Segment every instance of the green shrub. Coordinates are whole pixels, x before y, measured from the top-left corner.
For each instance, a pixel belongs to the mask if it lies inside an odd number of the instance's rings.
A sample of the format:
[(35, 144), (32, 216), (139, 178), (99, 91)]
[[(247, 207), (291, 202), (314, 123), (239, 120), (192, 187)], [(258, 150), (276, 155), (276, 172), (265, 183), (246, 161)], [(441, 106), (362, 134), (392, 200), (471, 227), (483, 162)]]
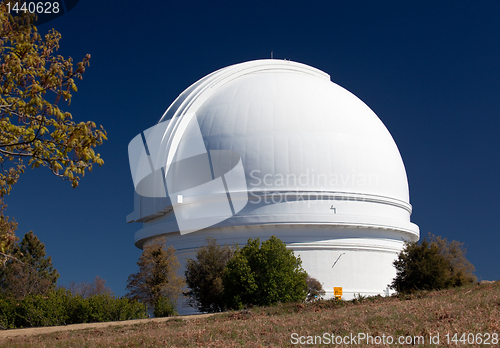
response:
[(228, 262), (224, 272), (223, 281), (224, 293), (227, 307), (233, 309), (240, 309), (251, 305), (266, 306), (279, 302), (284, 303), (298, 301), (302, 301), (306, 298), (308, 288), (305, 280), (307, 275), (302, 268), (300, 258), (295, 256), (292, 250), (288, 250), (284, 242), (272, 235), (268, 240), (261, 244), (259, 239), (249, 239), (246, 246), (236, 252), (233, 258)]
[(11, 303), (16, 301), (13, 301), (15, 300), (4, 299), (0, 299), (0, 321), (1, 329), (4, 329), (15, 328), (14, 322), (15, 314), (15, 304)]
[(136, 301), (125, 298), (117, 298), (110, 294), (98, 294), (85, 299), (80, 296), (76, 296), (73, 298), (72, 311), (71, 323), (85, 323), (98, 322), (115, 321), (145, 318), (147, 317), (146, 310), (146, 306)]
[(110, 321), (115, 321), (145, 318), (147, 317), (146, 306), (136, 301), (125, 298), (118, 298), (112, 295), (108, 294), (95, 295), (85, 299), (78, 295), (76, 296), (69, 291), (61, 288), (56, 291), (49, 292), (46, 296), (40, 295), (29, 295), (20, 301), (13, 299), (0, 299), (0, 325), (6, 328), (14, 328), (48, 326)]
[(225, 311), (225, 307), (223, 283), (223, 276), (224, 270), (228, 262), (234, 256), (235, 247), (226, 245), (220, 246), (214, 238), (209, 237), (206, 244), (198, 249), (196, 256), (196, 260), (188, 259), (186, 265), (185, 278), (190, 291), (184, 294), (189, 298), (188, 304), (192, 307), (197, 309), (202, 312), (206, 312), (211, 313)]
[(15, 327), (34, 327), (59, 325), (65, 323), (68, 318), (67, 306), (70, 294), (60, 288), (59, 290), (50, 292), (45, 296), (43, 295), (30, 295), (19, 301), (10, 302), (15, 304), (15, 310), (14, 323)]
[(420, 244), (416, 242), (406, 242), (405, 247), (394, 262), (397, 274), (390, 287), (401, 293), (409, 293), (422, 290), (436, 290), (468, 284), (475, 282), (476, 278), (473, 274), (474, 267), (465, 257), (465, 251), (463, 244), (455, 241), (449, 242), (446, 239), (429, 234), (428, 238), (424, 238)]
[(154, 308), (154, 312), (153, 313), (155, 317), (166, 317), (178, 314), (175, 308), (175, 304), (167, 297), (163, 296), (158, 298), (155, 302)]

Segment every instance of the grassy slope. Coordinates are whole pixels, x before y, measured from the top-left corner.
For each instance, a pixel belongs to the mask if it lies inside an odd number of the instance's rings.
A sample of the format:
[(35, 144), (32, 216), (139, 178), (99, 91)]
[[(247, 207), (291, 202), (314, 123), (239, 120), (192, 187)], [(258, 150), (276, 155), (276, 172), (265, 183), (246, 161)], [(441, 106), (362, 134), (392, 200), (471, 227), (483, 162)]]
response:
[[(439, 346), (429, 344), (429, 334), (441, 334), (439, 347), (447, 346), (445, 333), (496, 333), (500, 335), (500, 282), (486, 285), (477, 285), (443, 291), (423, 293), (402, 299), (394, 298), (379, 298), (348, 302), (325, 301), (314, 304), (289, 304), (266, 308), (257, 308), (247, 311), (229, 313), (205, 319), (187, 321), (179, 318), (163, 323), (151, 323), (139, 325), (64, 332), (30, 337), (6, 339), (0, 341), (0, 347), (212, 347), (274, 347), (291, 346), (291, 334), (295, 332), (301, 335), (321, 335), (326, 332), (344, 336), (350, 334), (367, 333), (373, 336), (392, 335), (396, 340), (399, 335), (424, 336), (426, 346)], [(332, 345), (326, 346), (367, 346), (366, 344)], [(469, 344), (452, 344), (448, 346), (461, 347), (470, 346)], [(499, 347), (491, 344), (484, 347)]]

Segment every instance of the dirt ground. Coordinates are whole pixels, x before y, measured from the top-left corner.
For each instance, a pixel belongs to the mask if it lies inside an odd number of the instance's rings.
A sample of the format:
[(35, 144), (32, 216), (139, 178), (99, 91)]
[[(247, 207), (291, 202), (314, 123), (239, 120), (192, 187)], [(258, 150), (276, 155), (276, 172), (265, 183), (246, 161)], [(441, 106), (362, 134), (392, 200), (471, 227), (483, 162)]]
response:
[(178, 319), (189, 320), (206, 318), (217, 314), (212, 313), (210, 314), (204, 314), (184, 316), (178, 316), (159, 318), (153, 318), (121, 321), (107, 322), (91, 323), (77, 324), (62, 326), (40, 327), (32, 328), (12, 329), (0, 331), (0, 339), (4, 338), (22, 336), (30, 336), (48, 333), (95, 328), (103, 328), (113, 326), (122, 326), (133, 325), (152, 322), (163, 322), (174, 319)]

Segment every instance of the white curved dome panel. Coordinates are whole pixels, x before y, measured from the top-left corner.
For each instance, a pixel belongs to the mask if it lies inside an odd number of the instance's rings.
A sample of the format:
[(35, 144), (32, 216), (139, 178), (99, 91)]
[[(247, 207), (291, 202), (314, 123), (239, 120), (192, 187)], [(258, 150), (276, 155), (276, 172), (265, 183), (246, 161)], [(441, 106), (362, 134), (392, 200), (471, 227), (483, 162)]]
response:
[[(223, 149), (236, 151), (242, 157), (248, 182), (253, 188), (289, 190), (299, 189), (370, 194), (388, 197), (409, 202), (408, 189), (405, 169), (397, 148), (391, 136), (379, 118), (360, 100), (348, 91), (326, 79), (304, 74), (287, 74), (280, 72), (266, 72), (246, 75), (237, 79), (230, 81), (215, 92), (196, 112), (207, 149), (218, 150)], [(304, 186), (297, 181), (301, 176)]]

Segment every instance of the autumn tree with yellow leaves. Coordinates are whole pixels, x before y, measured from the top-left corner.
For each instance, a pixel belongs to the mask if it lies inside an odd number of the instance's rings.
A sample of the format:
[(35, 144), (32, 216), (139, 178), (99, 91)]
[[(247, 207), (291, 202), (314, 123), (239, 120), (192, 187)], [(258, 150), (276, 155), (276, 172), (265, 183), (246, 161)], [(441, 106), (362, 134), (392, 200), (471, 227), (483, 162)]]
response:
[[(73, 93), (77, 91), (76, 80), (82, 79), (82, 75), (89, 64), (90, 55), (86, 55), (83, 60), (75, 64), (72, 58), (66, 58), (56, 54), (62, 35), (53, 29), (42, 36), (34, 25), (35, 16), (27, 12), (15, 17), (9, 15), (5, 1), (0, 6), (0, 205), (3, 206), (3, 197), (8, 194), (27, 166), (32, 168), (45, 167), (58, 177), (70, 181), (74, 188), (87, 171), (91, 171), (94, 165), (103, 165), (103, 160), (95, 150), (106, 138), (105, 130), (91, 121), (83, 122), (75, 122), (70, 113), (62, 110), (59, 106), (63, 103), (70, 104)], [(9, 257), (9, 250), (13, 242), (12, 226), (4, 223), (0, 228), (0, 251), (5, 259)]]

